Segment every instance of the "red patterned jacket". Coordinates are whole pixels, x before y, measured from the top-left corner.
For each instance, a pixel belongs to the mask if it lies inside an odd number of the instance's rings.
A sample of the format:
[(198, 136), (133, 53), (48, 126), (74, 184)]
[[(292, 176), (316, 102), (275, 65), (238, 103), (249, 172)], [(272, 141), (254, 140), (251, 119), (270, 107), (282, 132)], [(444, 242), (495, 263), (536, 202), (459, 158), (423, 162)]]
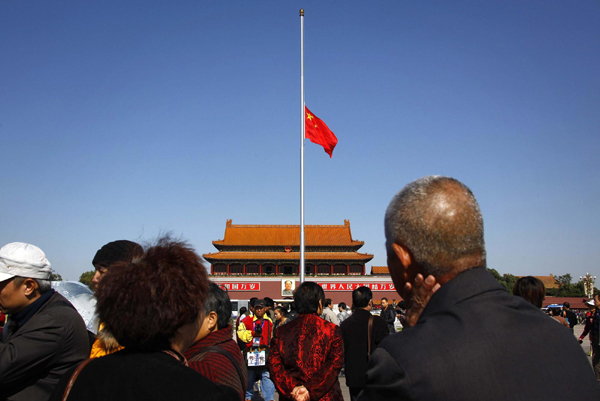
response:
[[(237, 344), (232, 338), (232, 326), (212, 332), (206, 337), (195, 343), (184, 353), (189, 362), (189, 367), (195, 370), (203, 376), (215, 383), (231, 387), (237, 391), (243, 401), (246, 389), (246, 385), (242, 386), (242, 381), (247, 384), (247, 369), (241, 353)], [(231, 360), (226, 356), (216, 352), (208, 352), (204, 353), (209, 346), (215, 346), (227, 350), (234, 357), (241, 369), (243, 376), (243, 380), (239, 375), (237, 370), (232, 364)]]
[(328, 400), (343, 401), (343, 397), (340, 387), (338, 377), (344, 361), (344, 348), (340, 327), (326, 321), (315, 314), (301, 314), (299, 317), (277, 329), (271, 343), (268, 365), (270, 376), (280, 393), (280, 401), (291, 399), (291, 391), (297, 386), (304, 385), (309, 392), (311, 400)]

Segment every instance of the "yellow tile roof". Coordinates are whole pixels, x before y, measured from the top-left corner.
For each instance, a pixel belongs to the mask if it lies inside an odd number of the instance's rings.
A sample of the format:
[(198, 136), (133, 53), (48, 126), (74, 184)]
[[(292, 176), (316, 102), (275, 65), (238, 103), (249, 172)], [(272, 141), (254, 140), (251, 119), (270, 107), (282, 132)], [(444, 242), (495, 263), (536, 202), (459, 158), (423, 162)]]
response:
[[(235, 246), (299, 246), (300, 242), (300, 225), (234, 225), (231, 220), (227, 220), (224, 239), (212, 242), (216, 245)], [(356, 246), (365, 244), (361, 241), (356, 241), (352, 239), (349, 220), (345, 220), (343, 225), (305, 225), (305, 246)]]

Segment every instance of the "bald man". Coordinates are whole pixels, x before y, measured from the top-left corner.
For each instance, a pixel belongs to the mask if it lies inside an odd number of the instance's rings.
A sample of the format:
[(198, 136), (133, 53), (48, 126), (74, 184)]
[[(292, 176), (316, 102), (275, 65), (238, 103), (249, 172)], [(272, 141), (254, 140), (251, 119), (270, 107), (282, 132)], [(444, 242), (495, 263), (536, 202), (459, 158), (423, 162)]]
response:
[[(412, 309), (417, 302), (426, 305), (414, 325), (386, 338), (373, 353), (368, 367), (366, 387), (359, 396), (359, 400), (529, 400), (600, 399), (598, 385), (582, 350), (573, 336), (546, 316), (537, 308), (519, 297), (510, 295), (487, 270), (482, 216), (478, 204), (469, 188), (452, 177), (429, 176), (410, 183), (394, 196), (385, 214), (385, 232), (389, 271), (396, 288)], [(420, 297), (423, 286), (431, 288), (436, 281), (440, 286), (430, 299)]]

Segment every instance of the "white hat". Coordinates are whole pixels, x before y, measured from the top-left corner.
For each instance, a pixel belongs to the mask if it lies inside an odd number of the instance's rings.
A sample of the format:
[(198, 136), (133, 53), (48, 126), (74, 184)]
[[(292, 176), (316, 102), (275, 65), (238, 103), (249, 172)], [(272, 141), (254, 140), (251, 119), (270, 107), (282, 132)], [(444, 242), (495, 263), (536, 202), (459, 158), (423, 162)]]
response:
[(584, 303), (590, 306), (595, 306), (595, 302), (592, 298), (592, 300), (584, 301)]
[(50, 263), (41, 249), (33, 245), (19, 242), (15, 242), (6, 245), (0, 249), (0, 281), (4, 281), (17, 276), (29, 278), (49, 280), (52, 272)]

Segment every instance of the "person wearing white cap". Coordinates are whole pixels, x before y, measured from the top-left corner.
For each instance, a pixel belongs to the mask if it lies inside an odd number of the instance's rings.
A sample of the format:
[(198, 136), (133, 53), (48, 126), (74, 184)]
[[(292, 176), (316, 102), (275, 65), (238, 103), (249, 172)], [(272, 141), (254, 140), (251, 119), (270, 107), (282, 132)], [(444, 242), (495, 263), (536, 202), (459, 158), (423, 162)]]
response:
[(89, 356), (90, 343), (85, 324), (73, 306), (50, 286), (51, 266), (43, 251), (34, 245), (18, 242), (5, 245), (0, 250), (0, 311), (10, 316), (3, 330), (0, 345), (0, 400), (44, 401), (49, 399), (61, 376), (68, 370)]

